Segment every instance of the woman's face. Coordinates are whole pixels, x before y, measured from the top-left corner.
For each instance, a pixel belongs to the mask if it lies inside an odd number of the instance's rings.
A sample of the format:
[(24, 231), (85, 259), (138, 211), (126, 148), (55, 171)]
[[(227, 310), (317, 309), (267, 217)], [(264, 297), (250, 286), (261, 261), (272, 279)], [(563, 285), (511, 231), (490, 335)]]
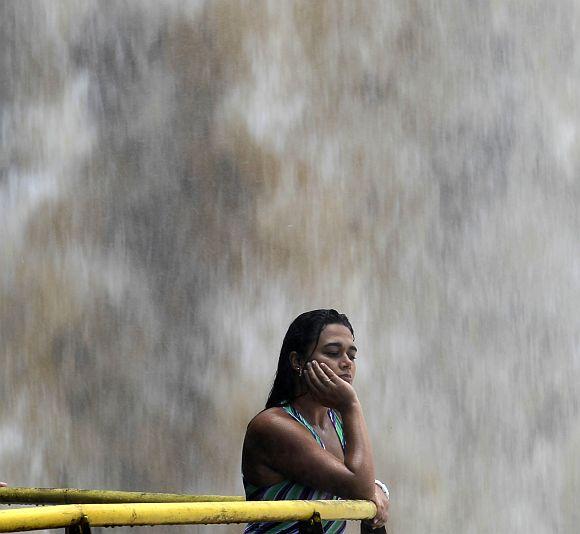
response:
[(327, 365), (342, 379), (352, 384), (355, 378), (356, 368), (355, 360), (357, 351), (352, 334), (346, 326), (339, 324), (328, 324), (323, 329), (321, 333), (316, 347), (310, 359)]

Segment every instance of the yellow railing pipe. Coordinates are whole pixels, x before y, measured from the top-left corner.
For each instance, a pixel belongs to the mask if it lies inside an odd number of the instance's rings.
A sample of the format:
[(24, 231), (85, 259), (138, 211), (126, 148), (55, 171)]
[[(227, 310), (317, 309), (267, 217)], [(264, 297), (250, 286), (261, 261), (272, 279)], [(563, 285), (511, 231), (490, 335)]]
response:
[(203, 502), (244, 501), (244, 496), (196, 495), (160, 493), (130, 492), (124, 491), (94, 490), (88, 490), (68, 488), (63, 489), (52, 488), (6, 487), (0, 489), (0, 503), (9, 504), (88, 504), (143, 503)]
[(25, 508), (0, 511), (0, 532), (14, 532), (56, 528), (62, 528), (79, 523), (83, 516), (80, 505), (67, 505), (42, 508)]
[(309, 520), (316, 511), (323, 520), (356, 520), (373, 518), (376, 513), (376, 506), (370, 501), (339, 500), (314, 501), (273, 501), (227, 502), (173, 503), (157, 504), (146, 503), (126, 504), (94, 504), (54, 506), (49, 508), (8, 510), (0, 511), (0, 532), (12, 532), (64, 527), (77, 523), (84, 518), (90, 526), (126, 526), (149, 525), (206, 524), (241, 523), (262, 521)]

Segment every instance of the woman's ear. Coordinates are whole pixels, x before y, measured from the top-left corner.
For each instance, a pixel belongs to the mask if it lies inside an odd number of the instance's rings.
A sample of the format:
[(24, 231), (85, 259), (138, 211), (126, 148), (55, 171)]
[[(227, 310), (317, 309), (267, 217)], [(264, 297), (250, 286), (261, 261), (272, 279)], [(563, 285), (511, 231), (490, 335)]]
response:
[(303, 369), (302, 363), (300, 357), (296, 351), (292, 351), (289, 356), (291, 364), (292, 369), (297, 373), (300, 374), (302, 373), (302, 367)]

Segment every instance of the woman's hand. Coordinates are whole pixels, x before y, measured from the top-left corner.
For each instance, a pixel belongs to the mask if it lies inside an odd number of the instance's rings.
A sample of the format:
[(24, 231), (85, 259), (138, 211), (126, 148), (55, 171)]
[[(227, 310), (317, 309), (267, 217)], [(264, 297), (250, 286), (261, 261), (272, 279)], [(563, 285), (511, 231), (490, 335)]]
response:
[(375, 485), (375, 493), (373, 501), (377, 507), (377, 513), (375, 517), (367, 522), (370, 527), (374, 529), (385, 525), (388, 519), (389, 515), (388, 511), (389, 507), (389, 500), (383, 491), (379, 487)]
[(314, 360), (307, 363), (305, 376), (305, 380), (308, 386), (309, 391), (318, 402), (327, 407), (336, 409), (340, 412), (349, 406), (358, 402), (358, 398), (354, 389), (350, 384), (338, 376), (325, 364)]

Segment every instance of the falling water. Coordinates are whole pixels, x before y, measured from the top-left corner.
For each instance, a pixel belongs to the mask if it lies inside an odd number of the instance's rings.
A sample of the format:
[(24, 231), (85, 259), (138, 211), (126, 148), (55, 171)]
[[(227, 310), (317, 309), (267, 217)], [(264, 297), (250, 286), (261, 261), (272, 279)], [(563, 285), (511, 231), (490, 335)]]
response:
[[(573, 533), (580, 519), (580, 405), (576, 385), (580, 378), (580, 187), (579, 4), (571, 0), (484, 0), (477, 2), (268, 1), (136, 0), (132, 1), (3, 0), (0, 5), (0, 477), (17, 486), (56, 486), (224, 494), (240, 493), (239, 457), (246, 423), (265, 401), (284, 331), (292, 318), (306, 309), (334, 306), (351, 316), (361, 353), (357, 388), (365, 407), (374, 444), (378, 474), (393, 490), (391, 532)], [(240, 527), (211, 527), (233, 532)]]

